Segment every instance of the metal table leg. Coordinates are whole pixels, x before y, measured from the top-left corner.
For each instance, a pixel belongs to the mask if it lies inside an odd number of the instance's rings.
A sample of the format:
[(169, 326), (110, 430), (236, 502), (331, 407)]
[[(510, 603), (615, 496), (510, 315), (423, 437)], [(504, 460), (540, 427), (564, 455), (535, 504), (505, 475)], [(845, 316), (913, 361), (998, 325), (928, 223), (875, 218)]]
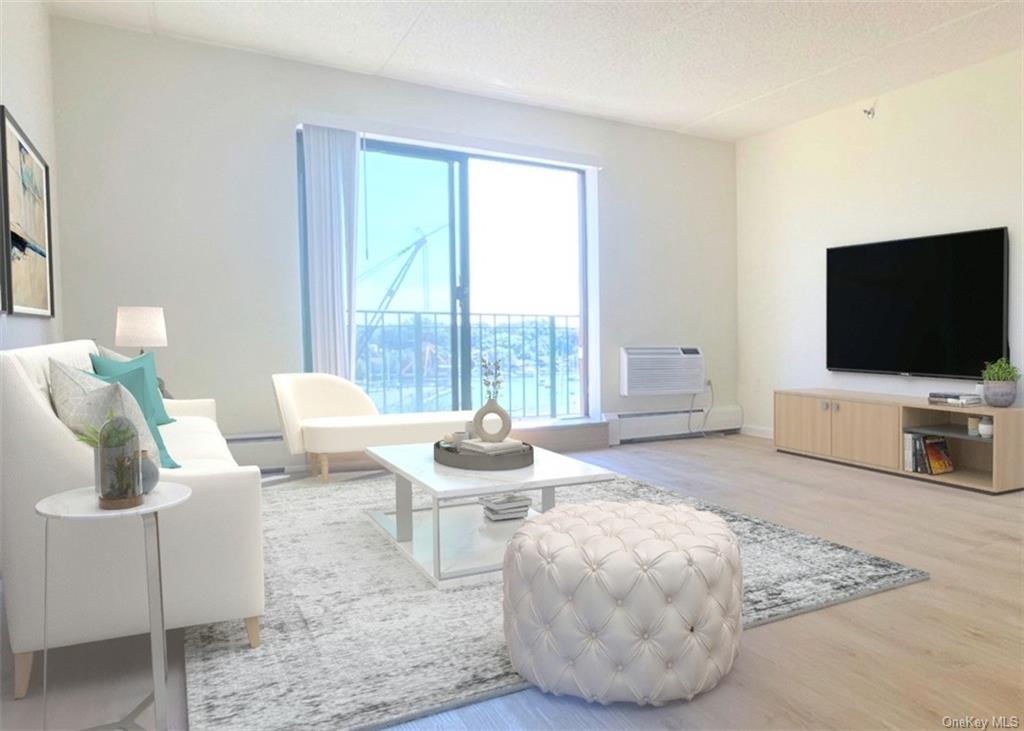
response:
[(555, 487), (544, 487), (542, 490), (542, 499), (541, 512), (546, 512), (555, 506)]
[(138, 723), (138, 718), (150, 705), (154, 705), (155, 727), (158, 731), (167, 731), (167, 674), (166, 641), (162, 591), (162, 573), (160, 557), (158, 513), (150, 513), (142, 515), (145, 549), (149, 613), (150, 618), (151, 652), (154, 690), (122, 719), (118, 721), (91, 727), (85, 731), (147, 731)]
[(396, 538), (397, 542), (411, 541), (413, 530), (412, 491), (411, 481), (396, 473), (395, 478), (396, 502)]
[(137, 718), (154, 702), (154, 694), (152, 692), (141, 702), (124, 718), (115, 722), (92, 727), (83, 731), (147, 731), (147, 729), (138, 723)]
[(154, 692), (154, 702), (155, 724), (157, 731), (167, 731), (167, 673), (166, 640), (163, 605), (158, 513), (153, 512), (142, 515), (145, 538), (145, 550), (147, 566), (147, 579)]
[[(46, 518), (44, 524), (44, 569), (43, 614), (43, 678), (42, 727), (44, 731), (48, 728), (48, 606), (49, 527), (50, 519)], [(116, 722), (92, 727), (85, 731), (146, 731), (146, 729), (137, 723), (137, 718), (154, 700), (154, 694), (150, 694), (123, 719)], [(158, 729), (166, 731), (166, 712), (163, 726), (158, 725)], [(161, 611), (160, 626), (163, 626), (161, 601)], [(149, 543), (147, 539), (147, 559), (149, 554)], [(154, 514), (150, 516), (144, 516), (143, 521), (148, 517), (156, 518)], [(163, 676), (166, 678), (166, 669)]]
[(432, 507), (433, 529), (433, 534), (432, 538), (433, 544), (433, 574), (435, 579), (439, 582), (442, 578), (441, 563), (441, 548), (440, 525), (440, 506), (438, 498), (434, 497)]
[(50, 520), (48, 516), (44, 521), (44, 575), (43, 598), (43, 680), (42, 727), (44, 731), (48, 728), (47, 722), (48, 674), (48, 645), (47, 641), (48, 597), (48, 575), (49, 553), (49, 528)]

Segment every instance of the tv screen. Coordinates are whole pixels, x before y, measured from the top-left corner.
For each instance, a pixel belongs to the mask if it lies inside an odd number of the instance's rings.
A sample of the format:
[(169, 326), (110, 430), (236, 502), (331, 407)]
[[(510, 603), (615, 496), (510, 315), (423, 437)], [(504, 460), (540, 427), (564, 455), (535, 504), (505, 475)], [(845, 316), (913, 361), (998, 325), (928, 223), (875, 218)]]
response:
[(827, 250), (827, 367), (831, 370), (858, 371), (978, 379), (985, 363), (1008, 354), (1007, 325), (1008, 229), (999, 228), (833, 248)]

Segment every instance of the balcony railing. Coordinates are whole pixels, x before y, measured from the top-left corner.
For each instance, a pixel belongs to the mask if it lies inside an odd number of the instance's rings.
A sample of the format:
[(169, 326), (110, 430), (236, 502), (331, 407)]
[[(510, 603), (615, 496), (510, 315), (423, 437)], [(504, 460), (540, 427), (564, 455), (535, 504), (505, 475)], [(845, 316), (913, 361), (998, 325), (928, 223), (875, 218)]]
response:
[(453, 354), (452, 317), (448, 312), (379, 311), (358, 310), (357, 315), (357, 349), (356, 380), (383, 413), (433, 411), (476, 408), (482, 403), (484, 391), (480, 363), (481, 353), (501, 361), (504, 381), (498, 401), (515, 417), (556, 417), (582, 414), (581, 385), (582, 342), (579, 316), (476, 313), (470, 315), (470, 354), (472, 403), (459, 403), (453, 394), (453, 361), (458, 368), (459, 354)]

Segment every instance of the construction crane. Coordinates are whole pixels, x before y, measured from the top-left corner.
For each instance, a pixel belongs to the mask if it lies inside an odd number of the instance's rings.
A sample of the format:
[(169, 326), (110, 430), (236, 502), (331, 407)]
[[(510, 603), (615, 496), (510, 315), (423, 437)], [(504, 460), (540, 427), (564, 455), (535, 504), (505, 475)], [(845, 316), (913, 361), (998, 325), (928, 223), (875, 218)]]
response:
[(447, 228), (449, 224), (443, 224), (427, 233), (423, 233), (412, 243), (357, 276), (357, 281), (365, 279), (397, 261), (405, 258), (369, 321), (365, 326), (366, 332), (361, 338), (360, 349), (364, 355), (375, 331), (381, 324), (386, 313), (419, 254), (427, 244), (431, 236)]

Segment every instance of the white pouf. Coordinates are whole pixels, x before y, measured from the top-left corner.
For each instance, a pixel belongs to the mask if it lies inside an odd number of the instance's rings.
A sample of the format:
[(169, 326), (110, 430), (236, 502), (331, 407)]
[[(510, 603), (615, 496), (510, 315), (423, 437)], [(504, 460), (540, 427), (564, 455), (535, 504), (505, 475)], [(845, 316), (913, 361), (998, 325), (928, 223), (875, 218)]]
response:
[(730, 670), (739, 648), (741, 634), (742, 578), (738, 541), (721, 517), (682, 505), (601, 502), (560, 506), (528, 520), (511, 538), (504, 555), (504, 630), (513, 666), (525, 679), (547, 692), (571, 695), (603, 703), (622, 701), (658, 705), (677, 699), (688, 699), (715, 686)]

